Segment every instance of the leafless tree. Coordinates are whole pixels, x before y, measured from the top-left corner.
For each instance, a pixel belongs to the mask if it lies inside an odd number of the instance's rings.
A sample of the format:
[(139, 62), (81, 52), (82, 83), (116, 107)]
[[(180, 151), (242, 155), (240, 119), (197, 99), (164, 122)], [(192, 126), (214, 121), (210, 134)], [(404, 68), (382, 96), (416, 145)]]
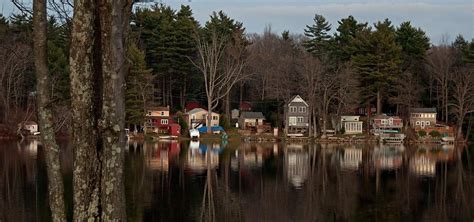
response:
[[(207, 126), (207, 130), (209, 134), (211, 130), (212, 111), (218, 106), (219, 101), (229, 93), (232, 87), (246, 76), (243, 72), (244, 67), (246, 62), (242, 56), (229, 56), (224, 53), (229, 43), (221, 36), (217, 33), (213, 32), (209, 40), (197, 34), (195, 38), (196, 42), (196, 46), (198, 53), (198, 57), (197, 61), (192, 61), (195, 66), (200, 70), (204, 78), (205, 88), (208, 106)], [(243, 53), (241, 50), (239, 53)]]
[(300, 58), (298, 66), (298, 70), (302, 77), (302, 81), (300, 82), (300, 86), (304, 93), (303, 94), (309, 104), (310, 119), (309, 130), (309, 135), (316, 137), (317, 135), (317, 111), (316, 106), (319, 100), (318, 93), (320, 85), (319, 80), (320, 76), (322, 76), (325, 71), (326, 67), (322, 64), (320, 60), (314, 57), (307, 53), (304, 53)]
[(395, 96), (389, 98), (390, 103), (397, 105), (397, 114), (407, 118), (409, 110), (419, 104), (420, 99), (420, 95), (423, 89), (422, 88), (418, 81), (415, 77), (413, 73), (408, 71), (401, 73), (400, 77), (395, 80), (395, 85), (394, 87), (396, 92)]
[(455, 70), (453, 76), (453, 86), (452, 97), (453, 101), (449, 104), (452, 112), (456, 118), (457, 122), (457, 138), (459, 139), (463, 137), (462, 128), (465, 119), (468, 114), (474, 112), (474, 72), (472, 67), (462, 67)]
[(452, 76), (453, 68), (455, 60), (454, 50), (449, 46), (444, 45), (440, 46), (433, 47), (428, 51), (427, 60), (427, 70), (431, 73), (437, 84), (437, 95), (438, 107), (441, 108), (440, 110), (443, 115), (443, 119), (447, 124), (449, 121), (449, 112), (448, 108), (449, 90), (449, 84)]
[(50, 90), (51, 86), (51, 78), (48, 70), (47, 57), (47, 19), (46, 0), (34, 0), (33, 5), (34, 47), (34, 55), (35, 67), (37, 78), (37, 95), (38, 111), (39, 129), (41, 133), (41, 140), (46, 153), (46, 160), (48, 180), (49, 200), (53, 221), (66, 221), (66, 216), (64, 197), (64, 189), (60, 167), (60, 152), (59, 147), (55, 139), (55, 133), (53, 124), (52, 95)]

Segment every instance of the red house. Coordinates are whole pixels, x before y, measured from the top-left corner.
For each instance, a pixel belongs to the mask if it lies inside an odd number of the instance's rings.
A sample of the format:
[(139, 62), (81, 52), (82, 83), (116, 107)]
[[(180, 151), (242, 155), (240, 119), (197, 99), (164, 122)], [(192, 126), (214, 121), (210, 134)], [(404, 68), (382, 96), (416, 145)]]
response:
[(250, 103), (246, 102), (242, 102), (239, 107), (240, 111), (251, 111), (252, 109), (252, 105)]
[(165, 107), (150, 107), (147, 109), (146, 118), (146, 128), (147, 132), (162, 133), (168, 133), (169, 127), (170, 124), (174, 123), (172, 118), (171, 118), (169, 114), (170, 114), (169, 106)]
[(372, 124), (373, 129), (380, 130), (392, 130), (400, 132), (400, 131), (403, 127), (403, 121), (400, 117), (396, 116), (388, 116), (384, 114), (383, 114), (373, 117)]

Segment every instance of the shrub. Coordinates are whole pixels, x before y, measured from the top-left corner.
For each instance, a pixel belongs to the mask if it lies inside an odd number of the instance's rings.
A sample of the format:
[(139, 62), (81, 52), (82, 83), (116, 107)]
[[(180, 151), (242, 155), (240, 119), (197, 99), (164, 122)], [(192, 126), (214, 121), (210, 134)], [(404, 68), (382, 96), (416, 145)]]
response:
[(225, 130), (229, 130), (231, 128), (231, 124), (229, 119), (227, 115), (221, 115), (220, 121), (219, 125), (223, 127)]
[(426, 131), (422, 130), (418, 131), (418, 133), (419, 137), (423, 137), (427, 135)]
[(434, 130), (430, 132), (429, 135), (433, 137), (440, 137), (441, 135), (438, 131)]
[(188, 125), (183, 115), (180, 113), (177, 118), (178, 118), (178, 121), (181, 128), (181, 132), (183, 136), (189, 135), (188, 134)]

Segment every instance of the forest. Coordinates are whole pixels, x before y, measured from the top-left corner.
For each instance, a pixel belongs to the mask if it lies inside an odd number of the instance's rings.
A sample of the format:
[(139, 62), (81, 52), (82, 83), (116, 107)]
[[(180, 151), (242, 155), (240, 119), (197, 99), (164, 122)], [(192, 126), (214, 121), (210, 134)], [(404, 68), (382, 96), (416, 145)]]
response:
[[(299, 94), (310, 104), (312, 123), (320, 129), (324, 126), (330, 115), (339, 115), (351, 112), (359, 107), (375, 107), (383, 113), (395, 114), (407, 119), (410, 108), (419, 107), (436, 107), (440, 121), (456, 126), (466, 133), (470, 131), (474, 108), (474, 40), (467, 40), (461, 35), (453, 34), (454, 41), (445, 40), (435, 45), (421, 27), (415, 27), (408, 21), (395, 25), (388, 19), (381, 21), (358, 21), (352, 15), (342, 19), (335, 24), (330, 24), (323, 15), (315, 14), (312, 24), (307, 24), (300, 34), (285, 32), (275, 33), (269, 25), (260, 33), (247, 33), (244, 24), (232, 18), (222, 11), (212, 13), (207, 22), (201, 24), (195, 19), (191, 7), (182, 5), (178, 11), (160, 3), (151, 8), (134, 10), (130, 17), (127, 58), (131, 65), (125, 79), (126, 124), (131, 125), (143, 124), (144, 110), (149, 106), (170, 106), (173, 112), (183, 111), (188, 103), (195, 102), (224, 114), (223, 125), (228, 126), (230, 110), (236, 108), (243, 102), (251, 103), (256, 111), (262, 111), (274, 127), (282, 126), (282, 106), (292, 95)], [(15, 129), (18, 123), (35, 118), (36, 79), (33, 58), (33, 20), (29, 13), (0, 17), (0, 123)], [(50, 16), (47, 21), (47, 61), (51, 83), (55, 131), (66, 133), (71, 130), (71, 92), (69, 62), (72, 23), (70, 18)], [(207, 87), (204, 73), (210, 69), (233, 78), (225, 79), (214, 90)], [(212, 60), (212, 55), (219, 61), (215, 64), (203, 65)], [(216, 51), (204, 51), (214, 47)], [(208, 90), (213, 90), (211, 99)]]

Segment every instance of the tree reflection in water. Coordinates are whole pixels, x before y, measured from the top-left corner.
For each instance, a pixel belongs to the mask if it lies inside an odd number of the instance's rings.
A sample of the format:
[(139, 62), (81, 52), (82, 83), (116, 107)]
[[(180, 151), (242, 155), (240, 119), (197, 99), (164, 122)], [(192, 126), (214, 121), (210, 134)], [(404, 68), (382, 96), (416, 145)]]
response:
[[(415, 221), (467, 221), (474, 217), (474, 171), (472, 167), (473, 156), (469, 154), (474, 147), (427, 145), (389, 146), (385, 145), (289, 144), (244, 143), (232, 144), (167, 141), (142, 143), (130, 142), (125, 155), (125, 179), (127, 215), (129, 221), (396, 221), (404, 220)], [(32, 142), (23, 144), (5, 143), (0, 144), (0, 221), (23, 221), (48, 220), (47, 182), (43, 150), (37, 148), (37, 143)], [(66, 193), (67, 212), (72, 213), (72, 148), (65, 148), (61, 157)]]

